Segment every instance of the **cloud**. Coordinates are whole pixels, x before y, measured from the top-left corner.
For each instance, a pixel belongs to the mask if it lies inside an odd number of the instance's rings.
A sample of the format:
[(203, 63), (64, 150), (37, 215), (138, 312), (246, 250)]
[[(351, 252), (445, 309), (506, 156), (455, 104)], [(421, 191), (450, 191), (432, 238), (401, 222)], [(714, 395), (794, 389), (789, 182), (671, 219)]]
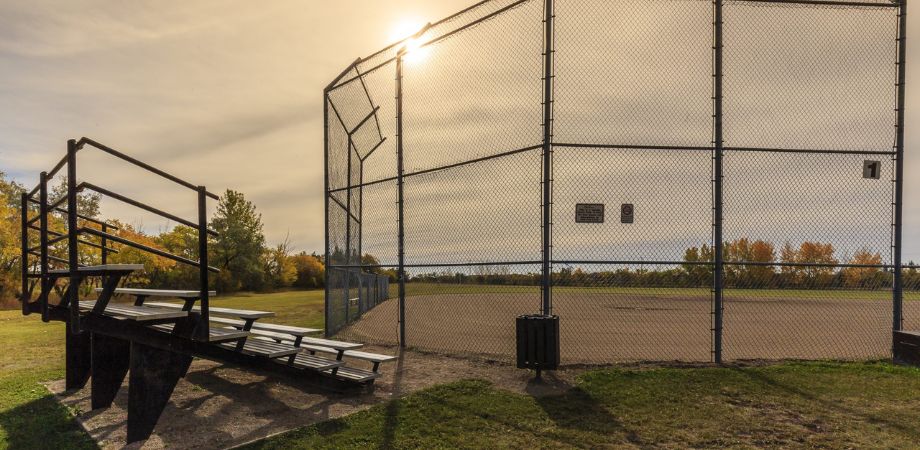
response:
[[(469, 5), (470, 0), (428, 1), (421, 0), (313, 2), (290, 1), (264, 2), (201, 0), (181, 2), (93, 0), (63, 3), (47, 0), (13, 0), (0, 3), (0, 153), (0, 168), (19, 181), (34, 185), (38, 174), (63, 156), (65, 139), (87, 135), (192, 182), (219, 191), (229, 188), (244, 192), (262, 211), (269, 242), (281, 241), (289, 230), (297, 248), (320, 251), (323, 245), (323, 173), (322, 88), (350, 62), (387, 44), (392, 25), (407, 16), (436, 20)], [(649, 140), (649, 128), (662, 141), (695, 144), (709, 139), (709, 6), (693, 2), (672, 2), (681, 11), (698, 7), (699, 13), (663, 16), (654, 8), (630, 8), (628, 14), (615, 14), (614, 5), (576, 29), (563, 3), (557, 12), (560, 28), (558, 65), (558, 136), (571, 140)], [(492, 41), (481, 34), (506, 28), (539, 31), (538, 8), (524, 8), (510, 15), (512, 22), (493, 21), (444, 42), (443, 48), (467, 48), (447, 55), (429, 54), (426, 61), (409, 68), (407, 96), (415, 102), (407, 113), (415, 133), (408, 136), (408, 167), (418, 170), (489, 153), (504, 143), (506, 151), (540, 140), (540, 91), (539, 68), (539, 39)], [(195, 217), (194, 203), (183, 190), (98, 155), (81, 155), (81, 175), (185, 217)], [(794, 133), (767, 133), (762, 136), (780, 146), (812, 125), (836, 122), (835, 132), (809, 136), (808, 143), (820, 144), (857, 135), (866, 122), (859, 114), (882, 111), (876, 102), (867, 105), (846, 104), (844, 119), (797, 106), (790, 116)], [(388, 142), (369, 160), (368, 176), (391, 176), (395, 162), (392, 71), (386, 70), (370, 78)], [(907, 177), (906, 256), (920, 261), (920, 184), (917, 177)], [(727, 137), (763, 134), (764, 112), (756, 108), (764, 90), (734, 91), (741, 103), (731, 105), (751, 126), (742, 129), (735, 123)], [(807, 65), (827, 42), (798, 47), (786, 57), (776, 53), (791, 37), (767, 28), (754, 30), (748, 41), (775, 33), (767, 57)], [(876, 58), (890, 58), (863, 42), (874, 19), (829, 31), (837, 43)], [(831, 81), (834, 70), (799, 72), (797, 82), (770, 103), (796, 106), (795, 98)], [(596, 173), (605, 167), (571, 164), (558, 172), (561, 179), (576, 172), (596, 177), (590, 184), (560, 186), (560, 202), (572, 200), (587, 189), (615, 185)], [(482, 188), (447, 195), (464, 207), (486, 214), (490, 205), (532, 219), (532, 210), (494, 199), (478, 203), (472, 194), (489, 191)], [(662, 255), (699, 232), (670, 224), (653, 251)], [(156, 229), (167, 225), (114, 202), (105, 202), (103, 212)], [(735, 6), (732, 34), (751, 31), (742, 25), (772, 11), (763, 7), (741, 13)], [(446, 181), (454, 190), (485, 179), (506, 189), (513, 179), (471, 176)], [(442, 226), (458, 236), (489, 232), (485, 226), (464, 227), (463, 215)], [(920, 159), (912, 156), (920, 140), (908, 127), (908, 174), (920, 171)], [(806, 30), (827, 9), (789, 8), (804, 15), (797, 30)], [(910, 46), (908, 87), (918, 85), (913, 63), (920, 60), (920, 47)], [(683, 50), (660, 55), (656, 51), (680, 33)], [(414, 192), (436, 204), (438, 191), (434, 185), (418, 186)], [(749, 70), (745, 77), (770, 81), (784, 72)], [(920, 101), (920, 90), (908, 89), (908, 118)], [(392, 228), (391, 210), (380, 209), (381, 234)], [(562, 243), (575, 251), (590, 244), (569, 234)], [(706, 194), (705, 181), (681, 194), (701, 198)], [(850, 224), (840, 230), (826, 229), (827, 233), (859, 235), (858, 227)], [(699, 98), (674, 104), (669, 98), (699, 91)], [(766, 234), (791, 229), (750, 222)], [(847, 84), (872, 74), (840, 72)], [(608, 189), (601, 195), (613, 204), (625, 193)], [(498, 43), (518, 50), (509, 54), (491, 50)], [(427, 226), (437, 231), (438, 220), (418, 223), (420, 233)], [(385, 192), (378, 194), (381, 209), (391, 205)], [(585, 48), (590, 58), (571, 57), (578, 48)], [(380, 239), (380, 252), (390, 252), (391, 242)], [(622, 21), (616, 26), (598, 18), (608, 15)], [(433, 252), (421, 256), (431, 260), (444, 254)], [(535, 106), (516, 115), (524, 102)], [(780, 178), (772, 181), (794, 185), (795, 180)], [(519, 169), (504, 164), (501, 169), (509, 173)], [(668, 178), (653, 170), (654, 176), (666, 183)], [(609, 243), (632, 242), (624, 236)], [(497, 221), (514, 227), (506, 216)], [(654, 70), (655, 77), (636, 76)]]

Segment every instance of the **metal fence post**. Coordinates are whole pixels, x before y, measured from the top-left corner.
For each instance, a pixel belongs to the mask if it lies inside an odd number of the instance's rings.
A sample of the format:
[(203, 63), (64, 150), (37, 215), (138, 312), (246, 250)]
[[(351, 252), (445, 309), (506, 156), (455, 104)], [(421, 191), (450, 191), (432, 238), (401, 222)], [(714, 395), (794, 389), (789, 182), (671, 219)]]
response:
[(29, 315), (29, 301), (31, 298), (29, 291), (29, 271), (28, 267), (29, 253), (28, 212), (28, 193), (22, 193), (21, 198), (21, 254), (20, 258), (21, 272), (21, 290), (22, 315)]
[(324, 314), (325, 318), (324, 323), (324, 334), (327, 338), (333, 335), (331, 316), (330, 289), (330, 274), (329, 215), (329, 105), (329, 100), (328, 89), (323, 93), (324, 111), (323, 133), (324, 145), (324, 222), (325, 226), (324, 241), (324, 307)]
[(542, 199), (542, 260), (541, 313), (545, 315), (552, 315), (552, 200), (553, 148), (552, 144), (553, 128), (553, 95), (554, 21), (554, 13), (553, 0), (545, 0), (544, 30), (543, 117), (543, 154), (542, 164), (543, 168), (542, 181), (543, 186)]
[(77, 192), (76, 141), (72, 139), (67, 142), (67, 170), (68, 176), (67, 180), (68, 228), (68, 254), (70, 302), (70, 319), (71, 331), (75, 334), (80, 334), (79, 313), (79, 290), (81, 279), (78, 272), (79, 264), (79, 256), (77, 227), (78, 209)]
[(406, 348), (405, 302), (405, 288), (406, 276), (405, 272), (404, 233), (404, 182), (403, 175), (404, 171), (403, 162), (403, 105), (402, 80), (403, 58), (406, 48), (402, 48), (397, 55), (396, 64), (396, 100), (397, 122), (397, 192), (398, 214), (398, 267), (399, 297), (398, 301), (399, 341), (400, 347)]
[(349, 132), (347, 143), (347, 179), (346, 202), (346, 214), (345, 212), (346, 226), (345, 249), (346, 259), (345, 280), (343, 289), (344, 297), (345, 324), (347, 325), (350, 321), (350, 284), (352, 277), (352, 261), (351, 218), (352, 214), (351, 210), (352, 186), (352, 149), (353, 143), (351, 134)]
[(203, 186), (198, 186), (198, 228), (199, 252), (200, 310), (200, 324), (197, 328), (198, 332), (197, 339), (205, 341), (209, 341), (209, 280), (208, 233), (207, 202), (207, 189)]
[(722, 357), (724, 260), (723, 255), (723, 115), (722, 107), (723, 103), (722, 93), (723, 69), (723, 31), (722, 0), (713, 0), (713, 25), (714, 29), (713, 38), (713, 183), (713, 239), (714, 257), (713, 284), (713, 358), (715, 363), (722, 363)]
[(893, 251), (894, 256), (893, 307), (893, 330), (897, 331), (902, 329), (903, 321), (902, 239), (903, 215), (904, 146), (905, 100), (906, 66), (906, 29), (907, 25), (906, 10), (907, 0), (901, 0), (899, 10), (898, 34), (897, 91), (896, 166), (895, 182)]

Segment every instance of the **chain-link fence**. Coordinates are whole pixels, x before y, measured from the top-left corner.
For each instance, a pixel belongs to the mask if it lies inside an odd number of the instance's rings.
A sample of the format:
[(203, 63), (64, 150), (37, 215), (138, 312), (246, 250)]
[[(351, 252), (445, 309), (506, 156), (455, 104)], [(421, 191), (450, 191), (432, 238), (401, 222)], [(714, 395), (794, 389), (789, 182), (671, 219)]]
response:
[[(920, 313), (902, 315), (901, 286), (919, 284), (914, 268), (900, 274), (903, 132), (904, 6), (887, 1), (727, 0), (495, 0), (481, 2), (347, 68), (326, 90), (327, 333), (368, 342), (402, 344), (432, 351), (507, 359), (514, 350), (514, 317), (542, 311), (560, 316), (563, 361), (570, 364), (627, 361), (882, 357), (890, 354), (892, 326), (920, 326)], [(381, 279), (395, 282), (389, 292)]]

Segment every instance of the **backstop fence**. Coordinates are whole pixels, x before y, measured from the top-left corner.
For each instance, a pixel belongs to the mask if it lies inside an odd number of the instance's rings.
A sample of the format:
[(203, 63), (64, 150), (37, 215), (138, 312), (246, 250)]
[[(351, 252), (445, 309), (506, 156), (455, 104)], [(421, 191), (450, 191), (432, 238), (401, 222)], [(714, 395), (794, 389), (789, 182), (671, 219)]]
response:
[[(560, 316), (563, 363), (584, 364), (650, 360), (707, 361), (794, 358), (869, 358), (890, 355), (892, 329), (920, 327), (920, 312), (902, 309), (905, 285), (917, 286), (917, 269), (902, 266), (901, 239), (904, 116), (905, 4), (891, 1), (725, 0), (494, 0), (481, 2), (349, 66), (325, 89), (327, 333), (373, 343), (397, 343), (431, 351), (506, 359), (514, 352), (514, 316), (539, 312)], [(368, 274), (397, 283), (391, 292)], [(374, 282), (385, 300), (369, 300)]]

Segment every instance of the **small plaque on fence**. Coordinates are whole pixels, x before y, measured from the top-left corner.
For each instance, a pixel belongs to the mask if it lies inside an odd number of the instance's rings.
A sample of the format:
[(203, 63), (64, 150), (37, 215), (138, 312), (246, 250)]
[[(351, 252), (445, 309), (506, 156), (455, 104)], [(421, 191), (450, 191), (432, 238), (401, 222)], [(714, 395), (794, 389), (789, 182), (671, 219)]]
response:
[(604, 223), (604, 204), (576, 204), (575, 221), (577, 223)]
[(626, 224), (630, 224), (634, 223), (634, 204), (621, 204), (621, 223)]

